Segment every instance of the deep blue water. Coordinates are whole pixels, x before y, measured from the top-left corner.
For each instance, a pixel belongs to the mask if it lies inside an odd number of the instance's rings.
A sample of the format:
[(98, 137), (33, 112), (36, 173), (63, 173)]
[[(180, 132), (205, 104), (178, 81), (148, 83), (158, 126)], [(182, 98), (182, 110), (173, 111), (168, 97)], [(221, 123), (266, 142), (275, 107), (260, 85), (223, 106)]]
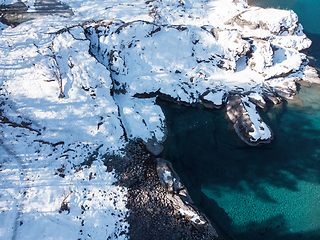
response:
[[(210, 110), (194, 108), (180, 107), (164, 102), (160, 102), (167, 119), (169, 130), (164, 156), (171, 161), (190, 193), (197, 206), (215, 223), (222, 234), (227, 239), (254, 240), (313, 240), (320, 239), (320, 86), (301, 83), (300, 91), (293, 101), (286, 101), (282, 104), (260, 112), (261, 115), (274, 132), (274, 140), (269, 144), (257, 147), (250, 147), (241, 142), (234, 132), (230, 121), (226, 118), (225, 109), (219, 110)], [(277, 1), (258, 0), (254, 2), (263, 7), (278, 7), (292, 9), (297, 12), (308, 36), (313, 41), (313, 45), (309, 53), (311, 65), (320, 70), (320, 31), (317, 26), (320, 14), (320, 0), (312, 1), (287, 0)]]

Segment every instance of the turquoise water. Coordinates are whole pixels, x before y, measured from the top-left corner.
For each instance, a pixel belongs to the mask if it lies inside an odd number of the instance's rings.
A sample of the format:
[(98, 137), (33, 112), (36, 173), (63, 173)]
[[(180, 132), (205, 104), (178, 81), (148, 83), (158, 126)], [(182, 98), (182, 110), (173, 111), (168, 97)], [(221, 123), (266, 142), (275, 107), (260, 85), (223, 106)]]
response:
[[(230, 123), (225, 114), (225, 110), (209, 110), (193, 108), (179, 107), (164, 102), (160, 102), (167, 119), (169, 130), (164, 156), (171, 161), (189, 191), (197, 206), (217, 225), (220, 232), (225, 239), (256, 240), (320, 240), (320, 234), (320, 87), (316, 85), (310, 85), (301, 82), (300, 92), (294, 99), (260, 113), (263, 118), (271, 127), (275, 135), (274, 140), (269, 144), (258, 147), (250, 147), (241, 142), (234, 132)], [(320, 53), (320, 36), (316, 24), (320, 21), (307, 19), (307, 16), (316, 19), (320, 17), (320, 1), (261, 1), (254, 1), (261, 6), (266, 7), (270, 6), (293, 9), (297, 11), (308, 35), (313, 41), (313, 46), (309, 53), (311, 65), (319, 69)]]
[(178, 107), (165, 103), (160, 104), (164, 110), (170, 130), (164, 155), (171, 161), (196, 203), (220, 229), (224, 234), (232, 239), (257, 240), (266, 239), (320, 239), (320, 104), (320, 86), (301, 86), (300, 95), (293, 101), (287, 102), (261, 114), (274, 131), (275, 137), (271, 144), (258, 147), (250, 147), (241, 142), (235, 134), (230, 123), (225, 117), (225, 110), (219, 110), (211, 111), (203, 109)]

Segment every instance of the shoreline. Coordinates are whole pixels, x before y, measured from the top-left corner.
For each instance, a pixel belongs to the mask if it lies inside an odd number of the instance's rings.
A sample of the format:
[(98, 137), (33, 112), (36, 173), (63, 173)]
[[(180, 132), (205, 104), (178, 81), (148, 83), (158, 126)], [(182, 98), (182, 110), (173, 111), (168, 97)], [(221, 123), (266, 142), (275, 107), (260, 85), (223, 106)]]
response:
[[(164, 7), (164, 23), (156, 18), (161, 12), (157, 12), (158, 2), (148, 2), (150, 8), (144, 16), (148, 20), (121, 20), (81, 22), (73, 25), (66, 20), (65, 24), (72, 27), (57, 27), (56, 31), (34, 37), (38, 33), (29, 22), (20, 27), (28, 33), (30, 29), (36, 33), (30, 37), (31, 46), (27, 53), (15, 47), (24, 45), (25, 39), (19, 40), (8, 38), (4, 45), (9, 53), (13, 52), (16, 59), (8, 57), (5, 61), (9, 63), (16, 61), (16, 69), (6, 72), (2, 95), (14, 103), (14, 107), (4, 106), (0, 113), (8, 113), (9, 118), (0, 123), (25, 129), (35, 129), (41, 127), (33, 143), (46, 144), (51, 147), (63, 146), (62, 158), (66, 158), (67, 164), (57, 167), (57, 175), (64, 179), (67, 166), (77, 160), (69, 160), (69, 152), (78, 152), (70, 147), (82, 137), (84, 141), (93, 142), (97, 145), (92, 155), (98, 154), (103, 143), (109, 146), (102, 150), (119, 151), (123, 145), (127, 144), (128, 156), (116, 158), (119, 162), (105, 161), (110, 170), (115, 169), (119, 184), (127, 189), (128, 205), (131, 212), (127, 219), (132, 227), (130, 234), (136, 239), (144, 239), (142, 228), (153, 236), (159, 231), (170, 239), (170, 235), (178, 228), (180, 235), (200, 239), (204, 237), (216, 238), (216, 233), (210, 222), (190, 202), (189, 194), (179, 181), (173, 180), (178, 178), (170, 164), (149, 154), (143, 145), (152, 151), (161, 152), (161, 145), (165, 138), (165, 119), (161, 109), (156, 103), (156, 98), (162, 98), (180, 105), (193, 106), (199, 105), (212, 109), (227, 105), (229, 116), (239, 137), (250, 146), (271, 141), (273, 135), (258, 114), (257, 107), (266, 107), (266, 100), (276, 104), (284, 97), (291, 97), (296, 91), (290, 78), (284, 83), (275, 81), (263, 89), (259, 89), (259, 83), (255, 82), (257, 88), (251, 87), (252, 81), (239, 68), (248, 72), (261, 81), (266, 77), (259, 71), (268, 69), (270, 77), (280, 77), (290, 73), (285, 64), (281, 65), (287, 58), (283, 48), (274, 48), (259, 35), (260, 40), (247, 41), (246, 34), (257, 34), (254, 32), (234, 33), (248, 26), (253, 32), (258, 25), (271, 36), (276, 34), (264, 25), (253, 23), (232, 14), (227, 24), (216, 21), (224, 26), (224, 30), (206, 26), (198, 26), (190, 27), (186, 24), (166, 24), (166, 7)], [(24, 105), (15, 101), (15, 90), (22, 96), (28, 99), (27, 103), (40, 109), (34, 117), (20, 117), (29, 114)], [(28, 76), (36, 76), (37, 83), (35, 87), (17, 89), (25, 79), (34, 79)], [(61, 205), (61, 212), (71, 212), (66, 201), (71, 197), (67, 194)], [(165, 218), (172, 231), (165, 232), (165, 225), (160, 230), (155, 228)], [(281, 69), (271, 69), (275, 50)], [(51, 107), (52, 115), (37, 100), (37, 94)], [(170, 38), (179, 40), (183, 50), (179, 52), (174, 41), (165, 43)], [(302, 38), (296, 43), (302, 49), (309, 44), (306, 39)], [(295, 64), (301, 69), (302, 60), (295, 58), (299, 54), (295, 53), (289, 56), (296, 60)], [(233, 71), (235, 77), (244, 77), (235, 86), (232, 82), (234, 77), (228, 75)], [(172, 9), (183, 9), (182, 13), (187, 12), (186, 5), (180, 3)], [(228, 78), (224, 87), (215, 73)], [(165, 60), (160, 62), (150, 54), (155, 52)], [(268, 49), (262, 65), (259, 57), (264, 50)], [(230, 2), (235, 14), (240, 10)], [(144, 139), (128, 144), (129, 139)], [(146, 66), (151, 66), (149, 72), (143, 72)], [(271, 22), (271, 26), (279, 27), (277, 22)], [(34, 93), (34, 89), (45, 89), (41, 92)], [(26, 139), (18, 134), (17, 141)], [(216, 55), (210, 55), (212, 45)], [(39, 36), (48, 38), (37, 42)], [(173, 52), (176, 57), (174, 63), (171, 59)], [(62, 121), (54, 121), (53, 114)], [(40, 60), (35, 65), (30, 59)], [(168, 211), (164, 213), (164, 206), (169, 206)], [(18, 114), (11, 109), (17, 109), (22, 112)], [(70, 7), (63, 8), (70, 14)], [(285, 31), (292, 32), (291, 25)], [(92, 173), (88, 177), (90, 182), (93, 178)], [(59, 129), (62, 137), (55, 133)], [(121, 236), (127, 233), (119, 230)], [(21, 71), (21, 79), (16, 78)], [(157, 79), (150, 84), (149, 79)], [(185, 15), (186, 21), (191, 17)], [(156, 49), (164, 49), (168, 51), (160, 51)], [(154, 44), (149, 45), (151, 39)], [(227, 10), (220, 6), (223, 11)]]
[[(114, 184), (128, 188), (127, 198), (128, 197), (127, 207), (129, 210), (127, 218), (129, 225), (129, 230), (128, 235), (130, 239), (140, 240), (149, 239), (161, 240), (182, 239), (213, 239), (222, 240), (203, 213), (201, 213), (193, 203), (186, 189), (179, 180), (173, 184), (170, 179), (167, 179), (166, 175), (172, 175), (174, 181), (179, 178), (174, 171), (169, 163), (163, 159), (159, 161), (160, 158), (149, 153), (142, 141), (137, 140), (129, 142), (126, 148), (124, 157), (118, 157), (106, 156), (105, 163), (108, 169), (115, 169), (118, 181)], [(174, 185), (179, 185), (179, 189), (175, 189)], [(164, 171), (160, 169), (164, 167)]]

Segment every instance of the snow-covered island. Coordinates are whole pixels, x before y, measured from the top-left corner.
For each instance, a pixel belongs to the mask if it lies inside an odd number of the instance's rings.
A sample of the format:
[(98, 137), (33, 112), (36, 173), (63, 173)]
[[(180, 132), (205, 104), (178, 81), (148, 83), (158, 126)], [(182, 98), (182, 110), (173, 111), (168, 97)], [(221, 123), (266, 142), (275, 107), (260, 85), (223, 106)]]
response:
[[(272, 141), (273, 134), (256, 110), (266, 108), (267, 102), (277, 104), (297, 93), (296, 82), (300, 80), (318, 81), (316, 70), (308, 66), (308, 59), (303, 50), (310, 48), (311, 42), (306, 36), (296, 14), (292, 11), (251, 7), (241, 0), (217, 0), (213, 1), (191, 0), (163, 1), (94, 0), (90, 1), (66, 0), (61, 3), (54, 0), (22, 0), (0, 0), (1, 21), (0, 26), (0, 176), (1, 182), (0, 205), (0, 239), (142, 239), (134, 226), (154, 228), (159, 225), (160, 218), (168, 215), (172, 229), (168, 230), (168, 226), (154, 230), (163, 239), (171, 239), (174, 227), (180, 228), (180, 236), (211, 239), (218, 236), (209, 221), (193, 206), (192, 201), (168, 161), (156, 157), (163, 149), (162, 144), (166, 138), (166, 121), (162, 110), (156, 103), (157, 98), (183, 105), (218, 109), (223, 106), (239, 137), (248, 144), (254, 146)], [(158, 196), (163, 207), (155, 210), (156, 200)], [(146, 211), (150, 203), (152, 211)]]

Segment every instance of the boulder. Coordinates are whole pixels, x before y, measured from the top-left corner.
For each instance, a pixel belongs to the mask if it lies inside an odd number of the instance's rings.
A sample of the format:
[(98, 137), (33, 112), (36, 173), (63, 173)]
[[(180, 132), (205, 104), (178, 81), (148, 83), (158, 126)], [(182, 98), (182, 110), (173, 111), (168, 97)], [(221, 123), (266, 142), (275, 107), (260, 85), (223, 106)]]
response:
[(184, 187), (180, 181), (180, 179), (176, 172), (174, 171), (170, 162), (164, 159), (160, 158), (158, 158), (157, 161), (157, 171), (159, 179), (161, 184), (168, 192), (175, 193), (179, 192), (180, 190), (184, 188)]
[(145, 144), (146, 147), (148, 151), (152, 153), (153, 155), (157, 156), (161, 154), (161, 153), (164, 149), (163, 145), (156, 141), (156, 139), (152, 138), (153, 139), (148, 139), (148, 140)]
[(235, 130), (238, 136), (246, 143), (251, 146), (256, 146), (262, 143), (269, 143), (272, 139), (272, 133), (269, 127), (265, 124), (256, 110), (256, 105), (250, 101), (248, 96), (241, 97), (237, 95), (232, 95), (228, 97), (227, 106), (227, 114), (229, 118), (232, 122)]

